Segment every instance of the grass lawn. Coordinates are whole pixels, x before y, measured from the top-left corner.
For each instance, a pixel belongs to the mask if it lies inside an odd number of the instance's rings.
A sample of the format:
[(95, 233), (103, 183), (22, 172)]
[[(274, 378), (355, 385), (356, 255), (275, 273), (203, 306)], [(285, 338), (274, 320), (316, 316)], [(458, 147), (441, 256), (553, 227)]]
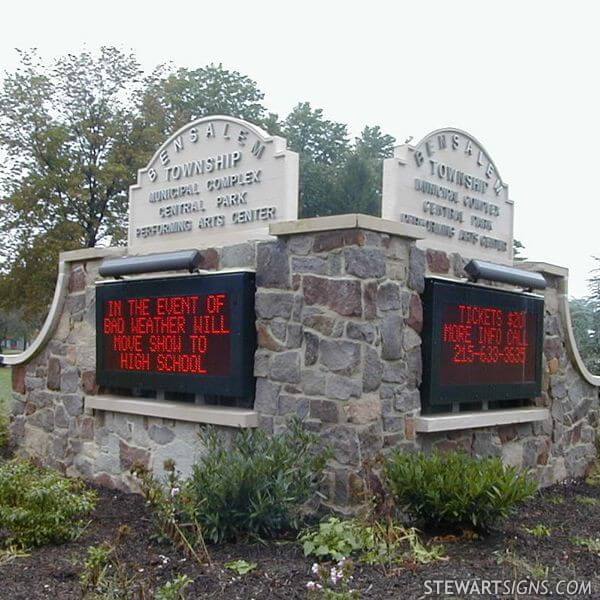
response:
[(0, 370), (0, 412), (7, 412), (8, 406), (11, 396), (11, 369), (8, 367), (2, 367)]

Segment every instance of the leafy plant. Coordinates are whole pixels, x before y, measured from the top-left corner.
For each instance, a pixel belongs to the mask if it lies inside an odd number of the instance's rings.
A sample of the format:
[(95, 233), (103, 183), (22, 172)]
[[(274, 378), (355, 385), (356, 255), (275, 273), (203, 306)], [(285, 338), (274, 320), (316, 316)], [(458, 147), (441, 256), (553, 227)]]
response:
[(145, 466), (136, 463), (132, 469), (132, 473), (139, 479), (142, 492), (148, 504), (152, 509), (155, 522), (162, 538), (168, 539), (188, 556), (201, 564), (205, 562), (211, 563), (210, 555), (206, 546), (201, 528), (196, 519), (189, 515), (189, 505), (192, 501), (176, 470), (174, 461), (166, 459), (164, 466), (167, 476), (166, 487), (162, 482), (157, 480)]
[(306, 586), (309, 594), (309, 598), (323, 598), (326, 600), (348, 600), (359, 598), (359, 591), (350, 589), (350, 585), (353, 579), (354, 565), (351, 559), (341, 558), (336, 564), (330, 567), (314, 563), (311, 569), (314, 579), (308, 582)]
[(193, 581), (191, 578), (184, 574), (183, 575), (179, 575), (158, 589), (155, 595), (155, 600), (183, 600), (185, 597), (185, 590)]
[(583, 547), (587, 549), (591, 552), (600, 555), (600, 539), (596, 538), (591, 538), (575, 537), (571, 540), (574, 545)]
[(600, 505), (600, 499), (594, 498), (595, 497), (583, 496), (576, 496), (576, 502), (583, 505), (590, 506), (596, 506)]
[(320, 523), (317, 530), (307, 531), (300, 535), (299, 539), (302, 544), (305, 556), (311, 555), (320, 558), (330, 558), (337, 560), (347, 557), (357, 551), (362, 551), (373, 546), (373, 536), (371, 528), (364, 528), (354, 520), (341, 520), (335, 517), (330, 517), (327, 521)]
[(287, 431), (272, 437), (261, 430), (245, 430), (236, 435), (231, 446), (227, 446), (212, 428), (207, 428), (201, 435), (208, 451), (194, 467), (193, 473), (182, 491), (188, 501), (184, 509), (201, 527), (206, 536), (214, 542), (236, 539), (244, 536), (269, 537), (283, 530), (298, 528), (302, 506), (316, 491), (329, 453), (321, 449), (318, 435), (304, 430), (299, 419), (291, 419)]
[(226, 568), (233, 571), (239, 575), (244, 575), (255, 569), (257, 567), (257, 563), (251, 562), (247, 562), (246, 560), (240, 559), (223, 564)]
[(425, 546), (421, 541), (416, 530), (392, 524), (384, 524), (377, 522), (371, 525), (367, 525), (355, 519), (342, 521), (332, 516), (327, 521), (320, 523), (317, 529), (303, 533), (299, 537), (305, 556), (311, 555), (321, 559), (331, 558), (335, 560), (341, 560), (356, 553), (365, 563), (384, 565), (408, 560), (422, 564), (445, 559), (442, 545)]
[(538, 524), (531, 528), (523, 528), (526, 532), (536, 537), (549, 537), (551, 534), (551, 529), (543, 524)]
[(518, 579), (519, 576), (524, 575), (532, 577), (538, 580), (543, 580), (548, 578), (549, 571), (549, 567), (538, 563), (531, 563), (522, 557), (516, 554), (512, 548), (508, 548), (503, 552), (494, 552), (498, 555), (497, 564), (506, 564), (513, 568), (514, 579)]
[(120, 555), (120, 548), (123, 541), (131, 532), (127, 525), (123, 525), (118, 529), (116, 538), (113, 543), (106, 542), (100, 545), (89, 547), (80, 578), (83, 600), (132, 600), (140, 598), (146, 598), (148, 591), (138, 572), (132, 572), (127, 564)]
[(504, 466), (499, 458), (476, 459), (463, 453), (433, 454), (396, 452), (386, 463), (385, 469), (390, 489), (398, 504), (414, 517), (429, 525), (462, 527), (470, 526), (483, 531), (487, 530), (499, 519), (510, 515), (516, 504), (530, 497), (535, 493), (537, 486), (528, 476), (512, 467)]
[(10, 440), (9, 425), (9, 420), (7, 416), (2, 412), (1, 401), (2, 400), (0, 397), (0, 449), (4, 448), (8, 445)]
[(90, 512), (96, 504), (96, 493), (90, 490), (79, 480), (66, 478), (51, 469), (36, 467), (27, 461), (14, 460), (0, 465), (0, 529), (5, 530), (6, 536), (3, 542), (5, 546), (15, 545), (20, 548), (25, 548), (72, 539), (78, 535), (83, 525), (82, 516)]

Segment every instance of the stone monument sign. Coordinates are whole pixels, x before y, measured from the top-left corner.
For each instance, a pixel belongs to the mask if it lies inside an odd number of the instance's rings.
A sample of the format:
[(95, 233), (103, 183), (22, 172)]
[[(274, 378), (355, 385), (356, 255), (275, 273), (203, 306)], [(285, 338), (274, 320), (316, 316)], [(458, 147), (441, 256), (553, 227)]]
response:
[(229, 116), (210, 116), (191, 122), (172, 135), (158, 150), (145, 168), (138, 171), (137, 184), (130, 187), (129, 205), (129, 250), (134, 253), (163, 249), (170, 250), (228, 244), (267, 236), (269, 223), (297, 219), (298, 203), (298, 155), (286, 149), (286, 140), (277, 136), (271, 136), (253, 124)]
[(420, 226), (426, 237), (418, 244), (423, 247), (459, 253), (468, 258), (479, 258), (502, 264), (513, 264), (513, 203), (508, 197), (508, 188), (502, 179), (494, 163), (480, 143), (470, 135), (457, 129), (440, 129), (423, 138), (416, 146), (406, 144), (395, 147), (394, 157), (384, 161), (382, 200), (382, 218)]

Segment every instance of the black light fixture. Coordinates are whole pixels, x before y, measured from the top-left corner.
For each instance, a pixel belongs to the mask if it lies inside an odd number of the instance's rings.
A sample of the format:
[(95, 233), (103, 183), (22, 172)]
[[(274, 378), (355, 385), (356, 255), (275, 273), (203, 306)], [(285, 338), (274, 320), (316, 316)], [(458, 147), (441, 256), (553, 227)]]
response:
[(544, 289), (548, 286), (546, 280), (542, 274), (511, 267), (474, 259), (468, 262), (464, 268), (470, 279), (475, 282), (481, 279), (510, 284), (521, 287), (528, 290), (539, 289)]
[(99, 269), (99, 274), (103, 277), (113, 277), (118, 279), (126, 275), (171, 271), (186, 270), (192, 273), (198, 269), (202, 260), (202, 256), (199, 250), (184, 250), (164, 253), (158, 253), (141, 256), (137, 256), (109, 259), (104, 260)]

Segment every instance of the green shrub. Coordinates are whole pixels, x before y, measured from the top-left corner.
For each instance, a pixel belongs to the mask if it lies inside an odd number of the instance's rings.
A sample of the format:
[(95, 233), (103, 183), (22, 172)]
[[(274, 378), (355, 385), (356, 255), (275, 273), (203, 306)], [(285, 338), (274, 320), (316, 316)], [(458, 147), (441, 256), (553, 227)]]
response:
[(299, 538), (302, 544), (305, 556), (312, 555), (320, 559), (329, 557), (335, 560), (339, 560), (351, 556), (354, 552), (369, 549), (373, 546), (373, 537), (372, 528), (363, 526), (355, 520), (341, 520), (335, 517), (331, 517), (326, 521), (320, 523), (317, 529), (304, 532)]
[(496, 521), (509, 515), (517, 503), (531, 497), (538, 487), (528, 476), (512, 467), (504, 466), (499, 458), (476, 459), (463, 453), (433, 454), (429, 455), (397, 452), (386, 463), (386, 474), (391, 491), (397, 503), (413, 516), (428, 525), (439, 526), (471, 526), (478, 530), (487, 530)]
[(0, 530), (4, 530), (6, 537), (1, 541), (5, 545), (13, 544), (24, 548), (73, 539), (79, 532), (82, 525), (81, 516), (91, 511), (95, 505), (96, 496), (94, 492), (87, 489), (81, 481), (64, 477), (52, 469), (39, 468), (26, 461), (14, 460), (0, 465)]
[(289, 422), (288, 430), (278, 435), (268, 435), (262, 430), (243, 430), (236, 435), (229, 448), (211, 427), (201, 434), (208, 451), (194, 468), (193, 473), (181, 491), (186, 501), (181, 504), (189, 508), (191, 519), (199, 524), (206, 538), (215, 542), (235, 539), (246, 536), (269, 537), (283, 530), (298, 528), (301, 506), (316, 492), (328, 454), (319, 447), (319, 436), (304, 430), (300, 421), (295, 419)]
[(1, 406), (0, 408), (0, 449), (6, 448), (10, 442), (9, 419), (6, 415), (1, 412)]
[(314, 556), (318, 559), (326, 559), (343, 560), (356, 553), (364, 563), (382, 565), (402, 562), (406, 560), (423, 564), (438, 560), (444, 560), (443, 547), (439, 545), (426, 546), (422, 543), (416, 530), (391, 523), (374, 522), (370, 525), (355, 519), (342, 520), (331, 516), (327, 521), (321, 522), (317, 528), (303, 532), (299, 537), (305, 556)]

